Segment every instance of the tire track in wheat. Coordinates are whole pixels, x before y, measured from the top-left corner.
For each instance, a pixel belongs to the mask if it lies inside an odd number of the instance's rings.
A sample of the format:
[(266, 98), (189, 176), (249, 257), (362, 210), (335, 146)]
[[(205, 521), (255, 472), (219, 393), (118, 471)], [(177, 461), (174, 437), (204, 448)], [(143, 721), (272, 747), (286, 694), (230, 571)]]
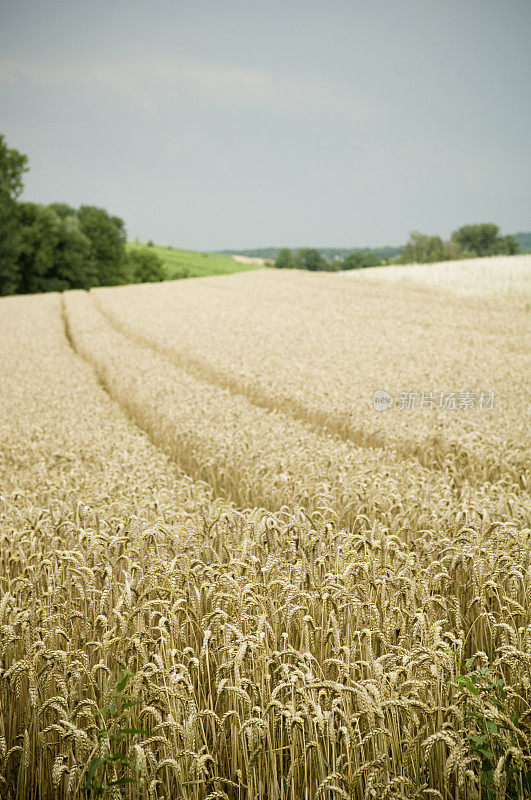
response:
[(241, 395), (256, 407), (272, 412), (278, 412), (304, 425), (321, 436), (340, 439), (362, 449), (377, 448), (386, 453), (410, 460), (431, 471), (448, 475), (459, 486), (466, 482), (476, 487), (488, 482), (494, 482), (508, 475), (513, 483), (521, 489), (526, 490), (526, 475), (529, 465), (525, 457), (520, 457), (514, 462), (494, 458), (482, 450), (476, 452), (461, 442), (448, 440), (439, 432), (415, 441), (401, 436), (394, 440), (381, 432), (364, 428), (341, 413), (307, 406), (293, 397), (279, 397), (271, 394), (259, 380), (250, 381), (229, 373), (202, 359), (185, 352), (172, 343), (168, 344), (153, 337), (143, 334), (122, 320), (100, 301), (92, 290), (90, 296), (101, 314), (114, 329), (134, 342), (150, 349), (199, 380), (211, 385), (223, 388), (235, 395)]
[(501, 486), (488, 487), (488, 491), (456, 487), (441, 473), (430, 472), (413, 461), (407, 462), (376, 450), (354, 448), (351, 443), (310, 431), (300, 421), (256, 407), (246, 397), (200, 381), (148, 348), (132, 341), (107, 323), (86, 293), (72, 292), (67, 294), (65, 309), (68, 322), (68, 333), (76, 351), (92, 364), (105, 389), (151, 440), (195, 480), (209, 483), (215, 495), (232, 501), (240, 508), (257, 507), (276, 512), (284, 508), (303, 508), (308, 513), (335, 520), (350, 528), (362, 514), (392, 532), (405, 528), (413, 533), (422, 529), (440, 530), (452, 526), (460, 515), (469, 522), (488, 507), (495, 515), (523, 518), (528, 512), (518, 498), (514, 514), (507, 506)]

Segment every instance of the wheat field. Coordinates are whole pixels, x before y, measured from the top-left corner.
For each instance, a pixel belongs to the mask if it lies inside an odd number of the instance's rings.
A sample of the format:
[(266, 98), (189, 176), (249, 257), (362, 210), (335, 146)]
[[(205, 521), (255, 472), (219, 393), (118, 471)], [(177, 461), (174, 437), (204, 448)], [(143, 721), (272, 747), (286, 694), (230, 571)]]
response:
[[(524, 297), (531, 295), (531, 254), (524, 254), (517, 256), (495, 256), (443, 262), (432, 265), (423, 264), (386, 266), (373, 269), (362, 277), (378, 280), (395, 281), (425, 285), (465, 295), (484, 294), (499, 294)], [(345, 278), (356, 278), (361, 275), (358, 271), (344, 272)]]
[[(531, 795), (531, 505), (529, 491), (529, 307), (518, 292), (455, 293), (450, 285), (420, 285), (351, 275), (261, 270), (227, 276), (118, 288), (0, 299), (0, 799), (25, 800), (108, 797), (127, 800), (307, 800), (413, 798), (448, 800), (523, 800)], [(377, 389), (392, 394), (393, 406), (379, 413), (372, 402)]]

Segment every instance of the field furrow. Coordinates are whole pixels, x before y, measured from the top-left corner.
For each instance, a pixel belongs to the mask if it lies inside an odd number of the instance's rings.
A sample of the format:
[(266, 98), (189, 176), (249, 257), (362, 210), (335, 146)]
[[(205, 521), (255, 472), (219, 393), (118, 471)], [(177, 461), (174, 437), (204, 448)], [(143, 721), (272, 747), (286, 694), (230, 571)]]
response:
[(256, 506), (273, 510), (297, 506), (350, 527), (361, 514), (393, 531), (404, 528), (414, 532), (427, 528), (437, 530), (453, 526), (457, 516), (469, 521), (481, 519), (486, 512), (498, 519), (512, 518), (524, 524), (529, 521), (529, 498), (515, 486), (507, 492), (507, 483), (486, 484), (479, 489), (468, 486), (456, 486), (449, 476), (422, 468), (418, 463), (375, 448), (358, 448), (338, 437), (320, 436), (297, 420), (256, 407), (246, 397), (203, 382), (149, 349), (135, 343), (108, 325), (86, 292), (65, 294), (65, 312), (69, 334), (76, 350), (93, 365), (102, 383), (139, 426), (194, 479), (209, 482), (215, 494), (234, 501), (239, 507)]
[(0, 800), (82, 800), (89, 776), (120, 782), (121, 800), (305, 800), (324, 797), (474, 800), (497, 778), (515, 800), (525, 800), (531, 784), (531, 538), (528, 497), (507, 477), (475, 488), (390, 450), (365, 447), (308, 429), (300, 420), (256, 406), (248, 397), (204, 380), (111, 327), (86, 292), (0, 299)]
[[(92, 291), (98, 306), (118, 330), (164, 354), (200, 378), (245, 395), (253, 403), (269, 410), (278, 410), (319, 430), (327, 430), (358, 446), (387, 448), (453, 476), (454, 481), (479, 483), (504, 479), (527, 488), (531, 463), (529, 433), (529, 392), (524, 378), (529, 370), (530, 325), (523, 301), (519, 307), (504, 298), (448, 297), (448, 293), (408, 286), (394, 286), (389, 295), (371, 281), (346, 281), (344, 276), (259, 273), (233, 276), (221, 285), (211, 280), (128, 288), (124, 290), (104, 289)], [(379, 414), (371, 407), (374, 390), (382, 389), (424, 408), (394, 408)], [(495, 408), (458, 408), (467, 398), (459, 393), (474, 392), (476, 406), (493, 392)], [(455, 409), (438, 408), (442, 402), (455, 402)]]

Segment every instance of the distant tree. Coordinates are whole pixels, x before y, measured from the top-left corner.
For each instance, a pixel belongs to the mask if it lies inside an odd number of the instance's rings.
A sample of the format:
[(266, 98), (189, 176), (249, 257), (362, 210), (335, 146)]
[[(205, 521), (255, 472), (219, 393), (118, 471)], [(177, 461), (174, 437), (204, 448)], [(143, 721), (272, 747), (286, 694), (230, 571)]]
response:
[(294, 258), (292, 253), (289, 248), (281, 248), (278, 252), (274, 264), (275, 267), (280, 268), (294, 268), (295, 264)]
[(341, 269), (346, 270), (365, 268), (378, 266), (382, 264), (381, 259), (374, 253), (360, 250), (356, 250), (346, 256), (341, 263)]
[(18, 263), (18, 256), (20, 247), (18, 210), (16, 201), (23, 189), (23, 175), (28, 169), (28, 157), (15, 149), (8, 147), (4, 136), (0, 134), (0, 295), (11, 294), (19, 290), (20, 273)]
[(62, 289), (71, 288), (87, 289), (96, 285), (98, 280), (96, 265), (92, 255), (92, 243), (83, 232), (79, 220), (75, 214), (70, 214), (61, 219), (59, 230), (59, 240), (56, 247), (55, 260), (55, 274), (57, 281), (61, 283)]
[(519, 243), (515, 236), (511, 235), (508, 235), (503, 237), (499, 237), (496, 243), (496, 252), (493, 254), (500, 255), (514, 255), (518, 253), (520, 249)]
[(93, 243), (84, 233), (76, 211), (65, 204), (54, 204), (47, 206), (31, 203), (20, 203), (19, 208), (19, 227), (20, 249), (18, 257), (18, 266), (20, 274), (19, 292), (24, 293), (62, 291), (73, 288), (82, 288), (86, 289), (99, 284), (99, 277), (94, 255)]
[(19, 197), (23, 189), (23, 175), (29, 168), (27, 155), (21, 153), (15, 149), (7, 146), (6, 140), (4, 135), (0, 134), (0, 198), (7, 197), (14, 200)]
[(56, 259), (56, 251), (60, 238), (61, 220), (53, 210), (43, 205), (29, 202), (19, 204), (19, 237), (20, 245), (18, 257), (19, 275), (20, 274), (18, 291), (22, 293), (30, 293), (60, 290), (65, 288), (58, 279), (55, 267)]
[(158, 256), (151, 248), (145, 247), (136, 247), (130, 249), (128, 255), (131, 266), (131, 278), (134, 283), (156, 282), (165, 280), (166, 274), (162, 260)]
[(447, 250), (443, 241), (439, 236), (431, 236), (419, 233), (417, 230), (410, 233), (410, 239), (404, 248), (400, 259), (402, 263), (431, 263), (447, 259)]
[(82, 231), (91, 243), (91, 256), (96, 268), (98, 285), (103, 286), (119, 285), (128, 282), (130, 277), (128, 260), (125, 247), (126, 241), (126, 232), (123, 220), (116, 216), (111, 216), (106, 210), (92, 206), (81, 206), (77, 213)]
[(334, 272), (342, 270), (342, 263), (341, 259), (337, 258), (330, 260), (323, 256), (323, 265), (321, 268), (322, 271), (330, 272)]
[(298, 250), (294, 259), (296, 268), (305, 269), (312, 271), (326, 270), (328, 263), (322, 256), (317, 249), (311, 248), (303, 248)]
[(492, 223), (481, 223), (464, 225), (452, 233), (452, 241), (458, 244), (462, 250), (472, 255), (481, 257), (506, 254), (511, 255), (518, 252), (518, 243), (514, 236), (500, 236), (498, 226)]
[(18, 258), (20, 243), (18, 234), (17, 211), (16, 203), (5, 200), (0, 200), (0, 295), (6, 295), (16, 293), (19, 287), (20, 275), (18, 265)]

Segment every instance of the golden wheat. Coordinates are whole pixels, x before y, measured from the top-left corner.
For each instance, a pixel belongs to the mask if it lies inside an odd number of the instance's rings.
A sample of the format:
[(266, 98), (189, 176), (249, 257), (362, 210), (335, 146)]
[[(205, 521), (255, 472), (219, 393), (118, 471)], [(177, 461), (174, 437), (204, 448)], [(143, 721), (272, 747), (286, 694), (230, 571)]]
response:
[[(437, 465), (453, 472), (457, 479), (492, 481), (505, 476), (528, 487), (530, 463), (529, 457), (528, 388), (530, 319), (525, 303), (496, 298), (464, 298), (413, 286), (348, 280), (348, 276), (304, 273), (289, 270), (235, 275), (221, 282), (211, 279), (144, 286), (92, 291), (97, 304), (114, 325), (143, 344), (151, 345), (206, 379), (247, 395), (253, 402), (271, 410), (280, 409), (319, 428), (326, 429), (360, 445), (392, 447), (403, 455), (416, 457), (427, 467)], [(474, 410), (459, 413), (435, 408), (374, 413), (371, 404), (373, 391), (384, 388), (396, 396), (401, 392), (494, 391), (497, 402), (494, 411)]]
[[(459, 469), (459, 454), (444, 439), (437, 464), (400, 450), (397, 439), (424, 442), (427, 422), (410, 420), (396, 437), (389, 422), (379, 423), (380, 447), (362, 446), (292, 408), (274, 412), (240, 375), (237, 387), (228, 380), (239, 369), (217, 335), (224, 325), (232, 343), (237, 310), (247, 319), (270, 277), (254, 276), (170, 289), (175, 308), (195, 331), (197, 305), (185, 308), (192, 294), (205, 294), (204, 325), (197, 347), (182, 358), (161, 338), (171, 305), (146, 286), (147, 317), (140, 327), (134, 305), (126, 323), (112, 326), (84, 292), (1, 300), (0, 400), (0, 798), (81, 798), (90, 762), (110, 752), (115, 723), (102, 713), (116, 673), (129, 667), (139, 731), (120, 740), (119, 748), (134, 766), (134, 781), (113, 794), (131, 800), (168, 799), (308, 800), (312, 798), (525, 798), (531, 766), (531, 538), (528, 497), (520, 477), (528, 453), (515, 421), (522, 401), (514, 399), (482, 443), (474, 417), (452, 423), (467, 439), (468, 467)], [(280, 354), (294, 345), (272, 319), (271, 357), (256, 374), (273, 397), (285, 372)], [(485, 357), (497, 381), (505, 373), (511, 326), (507, 320)], [(307, 276), (288, 277), (303, 310), (326, 314)], [(106, 314), (121, 312), (140, 289), (97, 292)], [(298, 381), (307, 381), (310, 402), (322, 401), (323, 389), (303, 349)], [(209, 333), (221, 372), (205, 372), (198, 353)], [(215, 297), (241, 292), (239, 306), (214, 315)], [(250, 364), (254, 338), (264, 332), (262, 323), (237, 345)], [(513, 352), (510, 390), (521, 390), (520, 354)], [(332, 369), (329, 402), (348, 400)], [(276, 358), (279, 375), (267, 384)], [(322, 288), (332, 304), (336, 288)], [(286, 395), (300, 391), (287, 380)], [(490, 302), (501, 318), (507, 309)], [(361, 289), (361, 301), (377, 290)], [(119, 764), (110, 778), (121, 778)]]

